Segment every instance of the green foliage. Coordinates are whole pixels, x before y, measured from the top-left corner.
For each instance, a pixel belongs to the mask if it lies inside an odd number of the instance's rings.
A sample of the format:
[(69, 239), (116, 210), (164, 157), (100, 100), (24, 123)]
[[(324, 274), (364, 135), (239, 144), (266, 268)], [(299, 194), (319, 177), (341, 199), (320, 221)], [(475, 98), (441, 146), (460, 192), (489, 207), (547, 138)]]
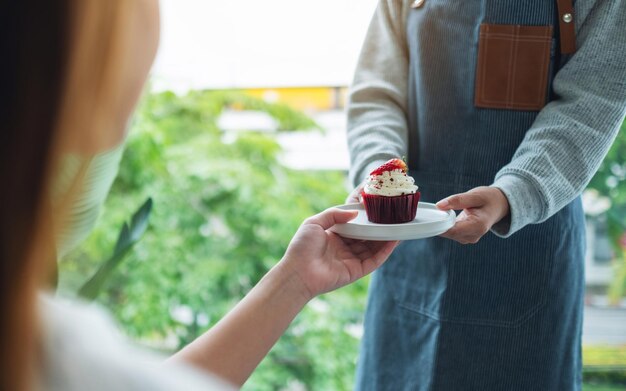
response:
[(622, 127), (615, 141), (598, 171), (590, 183), (589, 187), (596, 189), (599, 193), (608, 197), (617, 205), (626, 205), (626, 122)]
[(586, 366), (621, 366), (626, 367), (626, 345), (624, 346), (583, 346), (583, 364)]
[(623, 386), (615, 385), (616, 386), (597, 384), (592, 383), (588, 384), (587, 383), (583, 385), (583, 390), (586, 391), (622, 391), (624, 390)]
[(626, 293), (626, 178), (626, 123), (624, 123), (614, 143), (596, 174), (588, 186), (611, 200), (611, 207), (607, 213), (609, 228), (609, 235), (614, 246), (617, 262), (615, 266), (615, 276), (610, 288), (609, 293), (613, 301), (619, 301)]
[[(626, 228), (626, 123), (625, 123), (597, 173), (592, 180), (589, 187), (611, 200), (611, 207), (607, 214), (609, 226), (609, 235), (614, 246), (616, 256), (615, 275), (609, 290), (609, 297), (616, 302), (621, 299), (626, 291), (626, 250), (622, 242)], [(584, 365), (583, 377), (586, 383), (585, 390), (615, 390), (622, 389), (626, 383), (626, 347), (584, 347), (583, 355)], [(620, 384), (620, 386), (609, 386), (605, 384)]]
[[(626, 385), (626, 369), (623, 367), (602, 367), (600, 368), (583, 368), (583, 380), (585, 384), (596, 385), (602, 385), (603, 387), (618, 387), (617, 390), (623, 390)], [(608, 388), (613, 389), (615, 388)]]
[(141, 238), (147, 229), (150, 213), (152, 209), (152, 199), (148, 198), (138, 210), (133, 215), (131, 219), (130, 224), (124, 223), (118, 237), (112, 256), (102, 263), (100, 267), (94, 275), (79, 289), (78, 294), (81, 298), (88, 300), (92, 300), (96, 298), (103, 288), (108, 280), (112, 277), (114, 271), (133, 247)]
[(223, 93), (225, 97), (224, 104), (229, 106), (245, 108), (251, 110), (255, 110), (267, 112), (271, 116), (279, 123), (279, 130), (287, 131), (294, 130), (307, 130), (311, 129), (324, 130), (307, 116), (299, 112), (295, 111), (287, 105), (279, 103), (269, 103), (259, 99), (245, 95), (234, 93)]
[[(626, 346), (583, 346), (583, 378), (586, 383), (600, 385), (604, 386), (609, 385), (626, 385)], [(596, 389), (591, 387), (588, 389)]]
[[(196, 92), (183, 96), (167, 92), (147, 96), (138, 111), (117, 179), (106, 204), (99, 226), (85, 244), (61, 262), (61, 291), (67, 293), (76, 292), (84, 280), (98, 268), (103, 255), (109, 253), (117, 238), (118, 226), (133, 213), (132, 207), (152, 195), (155, 206), (148, 231), (130, 254), (127, 262), (121, 262), (96, 299), (109, 308), (127, 333), (142, 343), (167, 352), (187, 344), (223, 316), (282, 256), (290, 239), (305, 218), (333, 205), (342, 203), (346, 196), (345, 174), (340, 172), (304, 172), (288, 170), (278, 162), (282, 150), (271, 134), (240, 132), (236, 138), (226, 137), (216, 122), (223, 107), (265, 110), (276, 119), (282, 129), (301, 130), (316, 129), (314, 122), (293, 110), (229, 92)], [(364, 306), (366, 285), (362, 282), (317, 299), (300, 315), (245, 387), (251, 390), (279, 390), (293, 383), (305, 384), (308, 389), (342, 390), (351, 388), (358, 342), (353, 329), (358, 329)]]

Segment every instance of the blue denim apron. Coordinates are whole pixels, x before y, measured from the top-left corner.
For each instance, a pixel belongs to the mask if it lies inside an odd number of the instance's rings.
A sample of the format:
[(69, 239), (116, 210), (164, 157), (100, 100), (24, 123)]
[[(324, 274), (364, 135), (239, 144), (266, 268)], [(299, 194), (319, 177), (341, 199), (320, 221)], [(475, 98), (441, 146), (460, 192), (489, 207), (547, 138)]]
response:
[[(365, 321), (365, 331), (358, 364), (356, 390), (581, 390), (581, 336), (583, 304), (585, 232), (581, 202), (578, 198), (544, 223), (526, 227), (505, 240), (488, 233), (475, 245), (464, 245), (442, 238), (403, 242), (391, 258), (372, 278)], [(492, 183), (498, 170), (509, 162), (538, 112), (486, 109), (474, 107), (474, 87), (480, 23), (555, 26), (550, 74), (554, 74), (568, 60), (559, 53), (555, 0), (426, 0), (422, 7), (410, 11), (407, 23), (410, 69), (409, 91), (410, 165), (425, 202), (435, 202), (449, 195)]]

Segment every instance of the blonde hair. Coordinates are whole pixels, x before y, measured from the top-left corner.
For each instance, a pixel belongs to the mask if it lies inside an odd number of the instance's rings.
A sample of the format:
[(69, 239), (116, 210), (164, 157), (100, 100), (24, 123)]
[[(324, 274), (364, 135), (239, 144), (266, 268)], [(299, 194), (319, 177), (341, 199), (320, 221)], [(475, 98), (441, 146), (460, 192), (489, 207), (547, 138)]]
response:
[[(121, 76), (124, 72), (120, 59), (126, 54), (131, 13), (130, 8), (134, 0), (72, 0), (72, 10), (71, 49), (67, 65), (67, 76), (57, 128), (58, 139), (55, 148), (61, 155), (70, 151), (96, 151), (102, 146), (111, 144), (112, 131), (117, 125), (118, 102), (123, 100), (123, 80)], [(77, 192), (81, 182), (80, 174), (65, 201), (60, 204), (57, 213), (63, 213), (71, 203), (71, 195)], [(54, 221), (64, 221), (58, 218)]]
[[(6, 75), (0, 75), (4, 87), (0, 95), (0, 115), (4, 120), (0, 150), (0, 181), (4, 187), (0, 201), (0, 246), (1, 258), (0, 316), (3, 320), (0, 332), (0, 345), (3, 349), (0, 365), (0, 390), (28, 390), (34, 387), (37, 373), (39, 337), (36, 312), (36, 293), (56, 260), (54, 248), (54, 225), (61, 222), (81, 184), (80, 177), (55, 211), (49, 206), (51, 179), (59, 167), (60, 157), (69, 151), (89, 151), (107, 143), (112, 128), (118, 120), (118, 106), (123, 94), (123, 69), (118, 66), (127, 52), (128, 35), (131, 30), (130, 8), (136, 0), (69, 0), (46, 3), (26, 0), (19, 0), (0, 19), (0, 50), (15, 62), (7, 65)], [(11, 40), (17, 40), (20, 44), (15, 46)]]

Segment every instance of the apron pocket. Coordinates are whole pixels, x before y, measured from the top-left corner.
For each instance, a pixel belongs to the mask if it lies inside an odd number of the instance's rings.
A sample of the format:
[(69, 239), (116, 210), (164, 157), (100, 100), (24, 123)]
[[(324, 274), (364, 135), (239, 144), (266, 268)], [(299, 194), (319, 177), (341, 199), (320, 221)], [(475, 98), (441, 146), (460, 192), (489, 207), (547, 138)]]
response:
[(514, 237), (504, 240), (487, 233), (477, 245), (465, 246), (441, 237), (403, 242), (380, 270), (382, 285), (400, 308), (444, 323), (507, 328), (518, 328), (538, 315), (546, 305), (555, 257), (555, 250), (557, 238), (553, 229), (545, 226), (518, 232)]
[(502, 109), (532, 111), (539, 111), (545, 106), (548, 94), (548, 79), (550, 66), (552, 37), (553, 31), (552, 26), (533, 26), (481, 24), (480, 30), (475, 92), (475, 106), (481, 108)]

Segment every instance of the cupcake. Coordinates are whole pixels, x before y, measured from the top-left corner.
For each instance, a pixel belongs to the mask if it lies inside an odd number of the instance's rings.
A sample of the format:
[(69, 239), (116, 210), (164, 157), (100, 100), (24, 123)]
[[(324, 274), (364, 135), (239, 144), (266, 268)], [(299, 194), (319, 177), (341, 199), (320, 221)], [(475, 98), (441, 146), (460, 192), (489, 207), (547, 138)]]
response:
[(407, 165), (402, 159), (391, 159), (370, 173), (361, 194), (365, 206), (367, 217), (370, 222), (383, 224), (396, 224), (409, 222), (415, 219), (418, 204), (420, 195), (412, 177), (407, 174)]

